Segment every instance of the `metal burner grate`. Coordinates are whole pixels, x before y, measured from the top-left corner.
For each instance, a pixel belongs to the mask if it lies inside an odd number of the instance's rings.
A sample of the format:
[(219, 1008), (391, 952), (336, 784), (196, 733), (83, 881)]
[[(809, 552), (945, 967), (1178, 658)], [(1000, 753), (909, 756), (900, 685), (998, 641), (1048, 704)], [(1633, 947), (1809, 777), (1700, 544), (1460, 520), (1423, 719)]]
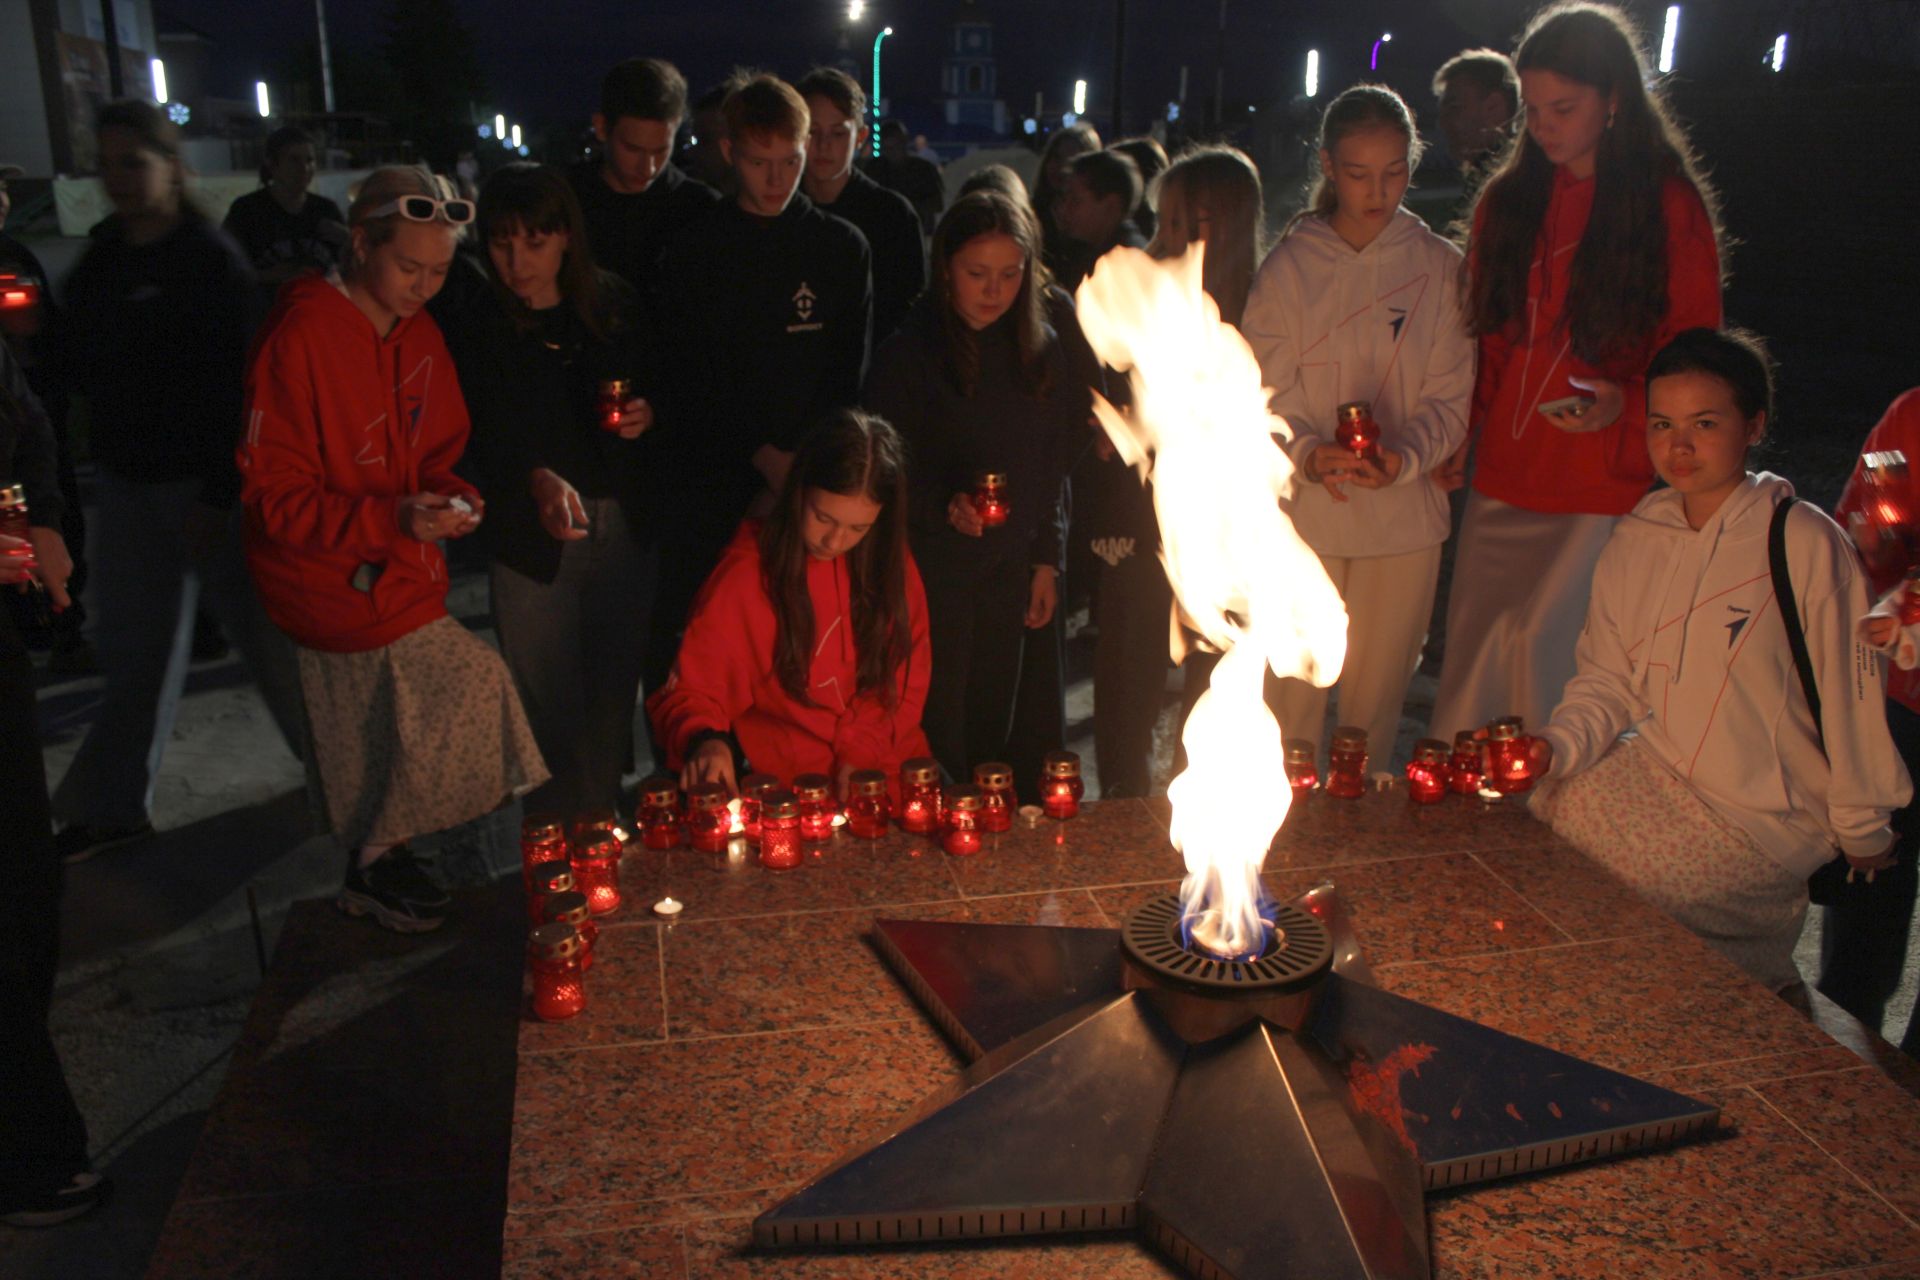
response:
[(1223, 960), (1188, 949), (1182, 942), (1182, 905), (1175, 894), (1149, 900), (1130, 914), (1122, 924), (1121, 938), (1128, 955), (1147, 969), (1175, 983), (1227, 993), (1300, 986), (1319, 979), (1331, 966), (1333, 951), (1331, 936), (1317, 918), (1291, 905), (1278, 905), (1265, 951), (1253, 960)]

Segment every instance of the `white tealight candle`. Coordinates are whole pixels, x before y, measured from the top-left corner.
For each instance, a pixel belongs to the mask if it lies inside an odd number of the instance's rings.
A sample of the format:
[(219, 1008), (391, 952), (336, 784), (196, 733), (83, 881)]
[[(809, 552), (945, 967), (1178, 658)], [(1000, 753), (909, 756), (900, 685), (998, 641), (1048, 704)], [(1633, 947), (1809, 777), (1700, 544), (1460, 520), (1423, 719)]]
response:
[(683, 904), (671, 896), (666, 896), (654, 904), (652, 909), (657, 914), (668, 917), (676, 916), (683, 911)]

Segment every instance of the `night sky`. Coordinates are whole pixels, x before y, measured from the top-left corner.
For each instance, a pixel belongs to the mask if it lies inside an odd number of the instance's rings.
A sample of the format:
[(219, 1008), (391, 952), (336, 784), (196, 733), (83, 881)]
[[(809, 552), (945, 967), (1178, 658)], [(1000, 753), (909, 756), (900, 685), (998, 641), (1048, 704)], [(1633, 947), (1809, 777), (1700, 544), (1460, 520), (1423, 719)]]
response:
[[(585, 122), (604, 68), (620, 56), (663, 55), (681, 66), (697, 94), (736, 64), (760, 66), (795, 78), (814, 62), (832, 60), (845, 0), (549, 0), (456, 0), (477, 38), (479, 55), (496, 100), (485, 107), (538, 125)], [(1366, 74), (1369, 46), (1382, 29), (1394, 32), (1380, 73), (1424, 110), (1431, 68), (1459, 47), (1486, 41), (1505, 48), (1526, 6), (1519, 0), (1292, 0), (1227, 0), (1226, 65), (1228, 99), (1266, 102), (1299, 90), (1303, 55), (1310, 45), (1322, 49), (1322, 98)], [(1076, 77), (1091, 81), (1091, 112), (1104, 116), (1112, 72), (1113, 0), (979, 0), (979, 9), (994, 22), (1002, 95), (1015, 119), (1031, 111), (1036, 90), (1045, 90), (1050, 105), (1066, 102)], [(1219, 41), (1217, 0), (1129, 0), (1127, 90), (1130, 116), (1140, 123), (1177, 94), (1180, 64), (1190, 65), (1189, 111), (1200, 111), (1211, 90)], [(252, 84), (312, 31), (312, 0), (158, 0), (155, 15), (188, 24), (216, 38), (214, 89), (222, 96), (250, 98)], [(870, 0), (857, 44), (864, 69), (873, 33), (883, 24), (896, 28), (884, 48), (883, 87), (912, 121), (929, 124), (950, 22), (958, 7), (952, 0)], [(326, 0), (334, 47), (376, 47), (388, 0)]]

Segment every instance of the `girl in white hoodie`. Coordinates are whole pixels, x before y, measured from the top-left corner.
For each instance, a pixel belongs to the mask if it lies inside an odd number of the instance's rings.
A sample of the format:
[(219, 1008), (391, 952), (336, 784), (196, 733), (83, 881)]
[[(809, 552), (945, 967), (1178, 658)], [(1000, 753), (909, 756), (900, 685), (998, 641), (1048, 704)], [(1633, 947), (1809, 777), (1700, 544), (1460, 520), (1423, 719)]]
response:
[(1791, 956), (1807, 907), (1806, 878), (1840, 851), (1863, 873), (1891, 865), (1890, 814), (1905, 804), (1913, 790), (1887, 730), (1880, 661), (1853, 633), (1868, 606), (1866, 583), (1846, 534), (1818, 508), (1800, 502), (1785, 514), (1786, 571), (1822, 711), (1816, 725), (1797, 670), (1770, 571), (1769, 535), (1777, 504), (1792, 497), (1787, 480), (1746, 470), (1747, 451), (1763, 434), (1772, 398), (1767, 360), (1756, 339), (1697, 328), (1682, 333), (1655, 355), (1648, 372), (1648, 453), (1664, 486), (1641, 500), (1613, 531), (1598, 562), (1574, 677), (1533, 750), (1548, 779), (1534, 794), (1532, 809), (1561, 835), (1776, 991), (1799, 981)]
[[(1400, 204), (1422, 149), (1410, 113), (1396, 93), (1381, 86), (1361, 84), (1334, 98), (1322, 121), (1319, 153), (1321, 174), (1310, 203), (1260, 269), (1246, 307), (1243, 330), (1293, 437), (1285, 446), (1301, 477), (1289, 504), (1292, 520), (1343, 596), (1349, 619), (1347, 659), (1338, 686), (1340, 720), (1367, 729), (1370, 758), (1383, 768), (1393, 753), (1402, 702), (1424, 642), (1449, 520), (1447, 496), (1424, 478), (1464, 441), (1476, 354), (1459, 298), (1461, 254)], [(1282, 681), (1278, 709), (1283, 732), (1289, 738), (1319, 739), (1329, 692), (1298, 680)], [(1379, 463), (1361, 460), (1334, 440), (1339, 406), (1366, 400), (1382, 430)]]

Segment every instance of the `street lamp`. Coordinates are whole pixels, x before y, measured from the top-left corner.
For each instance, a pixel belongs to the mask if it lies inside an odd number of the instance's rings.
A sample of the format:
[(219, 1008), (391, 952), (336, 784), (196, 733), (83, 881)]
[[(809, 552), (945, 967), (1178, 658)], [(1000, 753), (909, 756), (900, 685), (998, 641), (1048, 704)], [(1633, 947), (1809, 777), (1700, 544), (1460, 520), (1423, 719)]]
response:
[(256, 102), (258, 113), (263, 119), (271, 116), (268, 86), (265, 81), (256, 81)]
[(1073, 110), (1076, 117), (1084, 116), (1086, 109), (1086, 101), (1088, 84), (1086, 80), (1080, 79), (1075, 81), (1073, 100)]
[(871, 145), (873, 157), (880, 156), (881, 46), (884, 39), (893, 34), (893, 28), (888, 26), (881, 29), (876, 35), (873, 43), (872, 94), (871, 110), (872, 114)]
[(1319, 89), (1319, 69), (1320, 57), (1317, 49), (1311, 49), (1307, 52), (1304, 85), (1305, 96), (1309, 98), (1316, 97)]
[(1675, 4), (1666, 7), (1658, 61), (1658, 68), (1661, 73), (1671, 73), (1675, 64), (1675, 53), (1682, 6)]
[(510, 133), (511, 140), (510, 144), (512, 148), (517, 150), (521, 148), (522, 144), (522, 131), (520, 125), (516, 124), (511, 126)]
[(858, 22), (863, 18), (865, 6), (864, 0), (850, 0), (847, 11), (848, 22)]
[(1373, 44), (1370, 57), (1370, 70), (1377, 71), (1379, 62), (1380, 51), (1383, 44), (1391, 41), (1392, 37), (1391, 32), (1384, 32)]
[(152, 58), (150, 62), (150, 72), (155, 102), (159, 104), (165, 104), (168, 100), (168, 92), (164, 62), (159, 58)]
[(507, 136), (507, 123), (503, 113), (497, 113), (494, 119), (494, 131), (493, 136), (503, 139)]

